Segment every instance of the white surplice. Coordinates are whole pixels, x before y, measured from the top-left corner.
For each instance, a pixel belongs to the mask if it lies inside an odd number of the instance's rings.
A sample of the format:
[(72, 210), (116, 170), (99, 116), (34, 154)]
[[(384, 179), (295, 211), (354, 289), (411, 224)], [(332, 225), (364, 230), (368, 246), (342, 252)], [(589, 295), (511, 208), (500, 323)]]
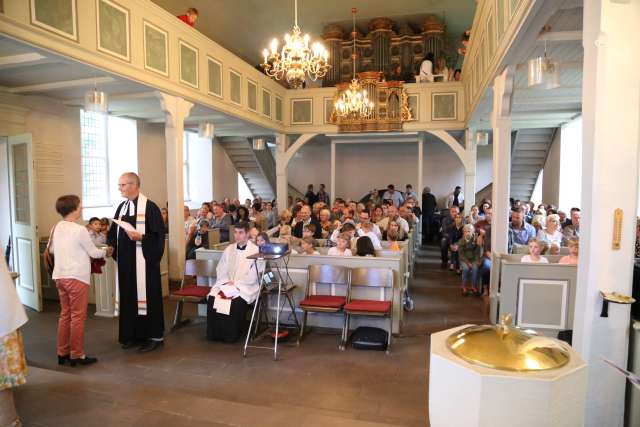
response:
[(244, 250), (239, 250), (236, 243), (231, 244), (225, 249), (217, 266), (217, 279), (210, 292), (209, 295), (216, 296), (220, 290), (224, 291), (224, 285), (229, 284), (231, 281), (239, 291), (239, 296), (249, 304), (253, 303), (257, 298), (259, 290), (259, 278), (255, 266), (254, 260), (247, 259), (248, 256), (258, 253), (258, 247), (249, 240)]

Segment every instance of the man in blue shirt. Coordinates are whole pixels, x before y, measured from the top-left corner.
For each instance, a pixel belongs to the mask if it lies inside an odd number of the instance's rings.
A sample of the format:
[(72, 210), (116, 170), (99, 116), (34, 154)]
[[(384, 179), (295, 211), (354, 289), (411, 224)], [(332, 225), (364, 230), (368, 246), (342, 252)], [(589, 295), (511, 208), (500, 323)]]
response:
[(513, 207), (511, 214), (511, 222), (509, 228), (510, 239), (513, 244), (523, 245), (527, 245), (530, 239), (536, 237), (536, 231), (533, 226), (525, 221), (525, 216), (524, 209), (520, 207)]

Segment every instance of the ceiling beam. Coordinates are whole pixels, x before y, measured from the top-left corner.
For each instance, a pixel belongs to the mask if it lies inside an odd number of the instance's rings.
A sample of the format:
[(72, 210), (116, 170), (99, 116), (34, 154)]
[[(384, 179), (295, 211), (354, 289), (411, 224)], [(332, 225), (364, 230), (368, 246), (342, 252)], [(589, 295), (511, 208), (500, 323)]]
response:
[(540, 42), (555, 42), (578, 41), (582, 41), (582, 33), (581, 29), (576, 31), (555, 31), (545, 32), (539, 35), (537, 41)]
[(43, 64), (54, 62), (57, 62), (53, 59), (45, 56), (35, 52), (19, 54), (14, 55), (2, 56), (0, 58), (0, 70), (21, 67)]
[(54, 82), (39, 84), (9, 88), (10, 93), (20, 94), (38, 92), (45, 92), (55, 90), (72, 88), (77, 87), (83, 87), (109, 83), (117, 81), (111, 77), (99, 77), (97, 78), (91, 78)]

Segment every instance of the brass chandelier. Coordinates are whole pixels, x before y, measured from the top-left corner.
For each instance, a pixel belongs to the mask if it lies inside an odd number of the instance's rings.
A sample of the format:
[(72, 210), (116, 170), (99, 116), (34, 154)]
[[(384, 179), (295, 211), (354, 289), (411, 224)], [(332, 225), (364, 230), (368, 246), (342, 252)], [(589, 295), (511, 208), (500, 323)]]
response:
[(310, 37), (306, 33), (303, 37), (297, 21), (297, 0), (294, 0), (294, 8), (295, 19), (292, 31), (284, 36), (285, 43), (282, 50), (278, 53), (278, 41), (276, 37), (271, 41), (270, 50), (263, 49), (264, 62), (262, 66), (267, 75), (278, 80), (285, 78), (290, 87), (297, 89), (301, 88), (307, 76), (314, 81), (325, 76), (330, 66), (328, 62), (328, 52), (320, 42), (315, 43), (309, 48)]
[(355, 20), (355, 16), (357, 12), (357, 8), (352, 8), (353, 30), (352, 34), (353, 42), (353, 51), (352, 55), (353, 65), (353, 78), (348, 88), (340, 94), (334, 104), (334, 111), (337, 117), (341, 119), (360, 119), (368, 117), (372, 114), (374, 107), (374, 103), (369, 100), (367, 90), (363, 88), (361, 83), (356, 76), (356, 43), (357, 33)]

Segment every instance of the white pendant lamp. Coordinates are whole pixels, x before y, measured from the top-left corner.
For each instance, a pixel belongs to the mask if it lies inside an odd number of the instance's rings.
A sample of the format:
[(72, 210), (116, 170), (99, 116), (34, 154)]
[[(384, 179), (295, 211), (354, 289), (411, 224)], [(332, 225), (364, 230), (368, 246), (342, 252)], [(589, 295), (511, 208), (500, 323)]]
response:
[(214, 124), (209, 122), (202, 122), (199, 124), (198, 131), (198, 136), (201, 138), (209, 139), (213, 139), (215, 130)]

